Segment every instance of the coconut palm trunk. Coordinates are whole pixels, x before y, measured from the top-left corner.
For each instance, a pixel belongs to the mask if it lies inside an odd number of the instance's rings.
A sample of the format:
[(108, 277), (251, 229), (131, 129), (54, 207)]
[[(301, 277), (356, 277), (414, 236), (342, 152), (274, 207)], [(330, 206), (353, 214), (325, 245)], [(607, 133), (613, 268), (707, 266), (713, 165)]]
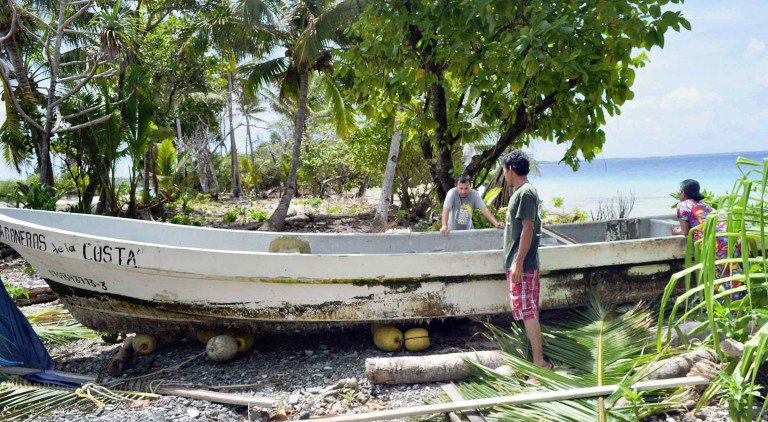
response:
[(231, 185), (232, 195), (237, 198), (240, 196), (241, 186), (237, 148), (235, 140), (233, 121), (233, 79), (232, 72), (228, 72), (227, 100), (229, 133), (231, 148)]
[(370, 231), (373, 232), (381, 231), (386, 225), (388, 218), (388, 211), (391, 201), (393, 184), (398, 158), (402, 134), (402, 128), (397, 128), (397, 118), (395, 118), (394, 131), (391, 139), (391, 143), (381, 191), (380, 202), (373, 220), (372, 226)]
[(298, 102), (298, 107), (295, 126), (291, 165), (286, 189), (277, 208), (260, 230), (267, 230), (282, 231), (285, 225), (285, 221), (291, 201), (297, 191), (297, 173), (301, 157), (301, 144), (304, 131), (305, 120), (307, 105), (308, 87), (309, 71), (303, 68), (300, 72), (300, 78)]
[(252, 142), (250, 121), (248, 112), (245, 112), (245, 118), (247, 131), (246, 133), (247, 137), (246, 148), (246, 154), (248, 154), (248, 149), (250, 148), (250, 155), (251, 168), (255, 168), (255, 159), (253, 146)]

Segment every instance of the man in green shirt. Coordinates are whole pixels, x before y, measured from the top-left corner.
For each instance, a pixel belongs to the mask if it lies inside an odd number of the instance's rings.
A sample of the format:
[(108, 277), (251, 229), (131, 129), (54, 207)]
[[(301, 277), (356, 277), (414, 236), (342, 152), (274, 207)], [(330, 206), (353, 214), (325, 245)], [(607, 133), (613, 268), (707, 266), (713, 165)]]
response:
[(505, 180), (514, 190), (508, 205), (504, 238), (504, 267), (507, 272), (507, 277), (512, 315), (515, 320), (522, 320), (532, 349), (533, 363), (549, 369), (553, 366), (544, 358), (542, 347), (541, 330), (539, 320), (539, 292), (540, 288), (538, 247), (541, 235), (541, 224), (538, 193), (527, 178), (530, 168), (529, 158), (522, 151), (516, 150), (505, 156), (503, 166)]

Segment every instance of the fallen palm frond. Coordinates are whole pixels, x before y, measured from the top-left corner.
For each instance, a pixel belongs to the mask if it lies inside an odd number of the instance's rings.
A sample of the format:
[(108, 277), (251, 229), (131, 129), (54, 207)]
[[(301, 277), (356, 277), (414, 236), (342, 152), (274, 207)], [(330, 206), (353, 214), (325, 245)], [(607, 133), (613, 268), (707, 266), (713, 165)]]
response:
[(70, 388), (36, 385), (23, 382), (15, 382), (7, 381), (0, 383), (0, 419), (5, 421), (22, 420), (29, 420), (46, 413), (65, 410), (90, 411), (110, 403), (125, 402), (132, 402), (136, 400), (145, 400), (158, 398), (158, 395), (138, 392), (113, 391), (101, 386), (91, 384), (87, 384), (79, 388)]
[(73, 340), (93, 338), (98, 335), (98, 333), (84, 326), (75, 320), (65, 308), (59, 306), (49, 308), (33, 313), (24, 313), (38, 336), (44, 341), (53, 344), (64, 344)]
[[(528, 392), (542, 392), (618, 384), (621, 389), (606, 398), (571, 400), (496, 407), (488, 413), (488, 420), (537, 420), (560, 421), (589, 420), (635, 420), (661, 410), (679, 407), (685, 394), (679, 393), (665, 398), (658, 392), (635, 392), (630, 387), (646, 374), (640, 369), (665, 356), (666, 352), (656, 352), (649, 344), (647, 332), (652, 322), (650, 311), (639, 306), (624, 314), (617, 314), (593, 298), (589, 307), (553, 327), (543, 329), (544, 352), (558, 367), (557, 371), (549, 371), (530, 362), (520, 350), (529, 350), (524, 332), (514, 324), (511, 333), (489, 325), (490, 335), (503, 352), (505, 363), (514, 371), (512, 376), (501, 375), (488, 368), (476, 365), (480, 372), (477, 380), (463, 383), (459, 387), (464, 396), (471, 399), (513, 395)], [(529, 376), (539, 381), (535, 384), (528, 381)]]

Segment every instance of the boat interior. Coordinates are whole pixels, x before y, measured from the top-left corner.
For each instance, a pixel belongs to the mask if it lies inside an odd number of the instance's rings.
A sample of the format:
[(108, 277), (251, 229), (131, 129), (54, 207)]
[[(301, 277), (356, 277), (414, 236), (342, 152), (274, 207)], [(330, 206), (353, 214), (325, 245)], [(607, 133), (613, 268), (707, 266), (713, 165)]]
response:
[[(450, 252), (495, 250), (503, 248), (503, 230), (489, 229), (455, 232), (445, 235), (438, 232), (397, 232), (382, 234), (277, 233), (195, 227), (111, 217), (9, 208), (0, 208), (0, 220), (15, 219), (17, 224), (24, 225), (30, 224), (65, 231), (75, 235), (113, 239), (117, 241), (139, 242), (161, 246), (216, 250), (220, 251), (327, 254), (377, 254)], [(672, 236), (672, 229), (678, 222), (671, 216), (659, 216), (602, 221), (551, 225), (543, 227), (541, 246), (548, 247)]]

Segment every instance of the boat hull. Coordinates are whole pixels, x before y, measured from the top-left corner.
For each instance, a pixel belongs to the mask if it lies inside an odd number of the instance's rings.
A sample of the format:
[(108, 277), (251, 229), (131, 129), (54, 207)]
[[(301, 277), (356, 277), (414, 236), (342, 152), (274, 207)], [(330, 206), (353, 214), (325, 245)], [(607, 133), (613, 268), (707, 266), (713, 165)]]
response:
[[(358, 253), (315, 254), (190, 248), (83, 234), (20, 220), (17, 214), (5, 215), (0, 211), (0, 240), (13, 247), (32, 264), (79, 321), (94, 329), (111, 332), (141, 332), (182, 331), (209, 328), (232, 328), (252, 331), (312, 328), (378, 321), (414, 321), (451, 317), (471, 317), (507, 313), (510, 305), (500, 249), (443, 252), (444, 244), (438, 252), (370, 254)], [(605, 303), (620, 303), (659, 298), (671, 274), (682, 268), (685, 240), (679, 236), (541, 247), (541, 309), (568, 308), (587, 304), (590, 290), (594, 290)], [(294, 236), (315, 251), (323, 247), (323, 242), (354, 241), (356, 236)], [(499, 239), (498, 232), (452, 234), (456, 242), (467, 241), (462, 236), (482, 236), (495, 242)], [(451, 242), (439, 234), (415, 235), (409, 245), (427, 238), (435, 242)], [(239, 232), (199, 231), (209, 236), (239, 236)], [(408, 239), (392, 237), (392, 242), (404, 242)], [(386, 240), (388, 235), (368, 239)]]

